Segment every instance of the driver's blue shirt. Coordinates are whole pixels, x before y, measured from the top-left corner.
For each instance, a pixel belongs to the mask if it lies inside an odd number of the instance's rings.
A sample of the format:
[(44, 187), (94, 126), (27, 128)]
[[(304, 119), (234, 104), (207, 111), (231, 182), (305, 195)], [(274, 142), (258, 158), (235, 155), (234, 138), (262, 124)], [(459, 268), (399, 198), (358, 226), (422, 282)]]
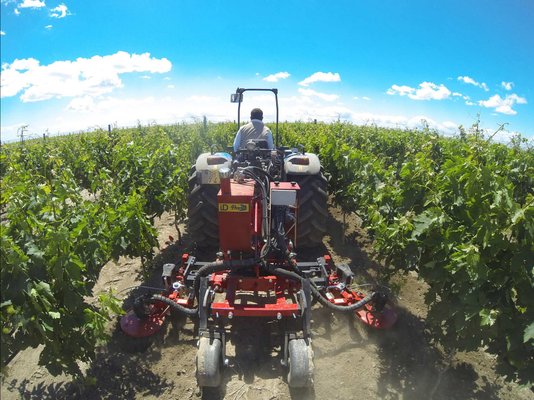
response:
[(247, 141), (253, 139), (257, 139), (266, 140), (268, 149), (274, 149), (274, 145), (272, 133), (269, 128), (264, 125), (263, 121), (256, 119), (252, 119), (249, 123), (241, 127), (238, 131), (234, 140), (233, 147), (236, 153), (240, 148), (244, 148)]

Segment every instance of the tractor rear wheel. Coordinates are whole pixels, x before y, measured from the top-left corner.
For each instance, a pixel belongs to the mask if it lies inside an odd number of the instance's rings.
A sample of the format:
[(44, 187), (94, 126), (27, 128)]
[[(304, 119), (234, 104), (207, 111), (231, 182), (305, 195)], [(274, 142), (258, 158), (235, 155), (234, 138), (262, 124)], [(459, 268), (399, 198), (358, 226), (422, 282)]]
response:
[(216, 338), (211, 339), (207, 337), (200, 337), (196, 360), (196, 375), (198, 386), (203, 387), (218, 387), (221, 382), (221, 367), (222, 343), (220, 339)]
[(313, 375), (314, 371), (313, 352), (309, 343), (308, 345), (304, 339), (293, 339), (288, 342), (289, 350), (289, 363), (288, 384), (290, 388), (304, 388), (313, 386)]
[(322, 240), (327, 230), (327, 225), (328, 209), (327, 202), (328, 198), (327, 189), (327, 181), (323, 174), (321, 173), (314, 175), (288, 175), (286, 180), (297, 182), (300, 187), (299, 198), (299, 205), (297, 229), (297, 240), (296, 247), (301, 248), (312, 247), (322, 243)]
[(196, 242), (199, 247), (214, 247), (218, 246), (219, 236), (218, 217), (217, 198), (217, 194), (219, 190), (219, 185), (206, 184), (202, 185), (198, 183), (197, 173), (193, 167), (189, 180), (188, 211), (188, 232), (193, 242)]

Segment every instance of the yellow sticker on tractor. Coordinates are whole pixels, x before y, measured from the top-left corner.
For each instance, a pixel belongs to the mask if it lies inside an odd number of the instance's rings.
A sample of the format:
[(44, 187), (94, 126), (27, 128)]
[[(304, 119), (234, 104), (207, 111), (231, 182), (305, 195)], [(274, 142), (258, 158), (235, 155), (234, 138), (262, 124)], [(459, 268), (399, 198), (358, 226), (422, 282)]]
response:
[(219, 212), (237, 212), (242, 213), (249, 212), (249, 204), (245, 203), (219, 203), (218, 206)]

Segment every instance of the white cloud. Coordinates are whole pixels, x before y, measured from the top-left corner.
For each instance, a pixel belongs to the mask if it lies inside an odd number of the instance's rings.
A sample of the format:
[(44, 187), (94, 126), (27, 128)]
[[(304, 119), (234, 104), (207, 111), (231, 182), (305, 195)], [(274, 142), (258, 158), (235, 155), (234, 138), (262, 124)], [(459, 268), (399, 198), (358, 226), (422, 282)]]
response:
[(352, 97), (356, 100), (362, 100), (369, 101), (372, 99), (366, 96), (361, 96), (363, 97), (354, 96), (356, 97)]
[(457, 80), (461, 81), (465, 82), (464, 83), (476, 86), (482, 89), (487, 92), (489, 89), (485, 82), (480, 83), (468, 76), (458, 76)]
[(453, 92), (452, 95), (454, 97), (460, 97), (467, 101), (470, 100), (470, 97), (461, 93), (457, 92)]
[(18, 9), (14, 9), (14, 14), (18, 16), (19, 14), (20, 16), (20, 11)]
[(414, 100), (441, 100), (449, 98), (452, 92), (442, 84), (438, 85), (431, 82), (422, 82), (417, 89), (407, 86), (392, 85), (387, 91), (386, 93), (390, 95), (394, 95), (407, 96)]
[(115, 89), (123, 86), (120, 74), (135, 72), (162, 73), (170, 71), (172, 67), (171, 62), (165, 58), (158, 59), (150, 56), (150, 53), (134, 54), (120, 51), (112, 55), (104, 56), (94, 56), (90, 58), (79, 58), (74, 61), (57, 61), (48, 65), (40, 65), (39, 60), (31, 59), (16, 60), (10, 64), (6, 63), (2, 66), (1, 83), (1, 97), (8, 97), (14, 96), (22, 92), (20, 97), (23, 102), (41, 101), (53, 98), (92, 96), (96, 96), (111, 92)]
[[(486, 132), (486, 137), (491, 137), (494, 142), (506, 143), (510, 143), (511, 139), (515, 137), (522, 134), (519, 132), (505, 130), (501, 130), (497, 132), (487, 129)], [(521, 136), (525, 137), (524, 135)]]
[(509, 91), (513, 89), (514, 83), (512, 82), (507, 82), (503, 81), (502, 80), (501, 85), (504, 89)]
[[(49, 129), (50, 133), (65, 132), (74, 132), (100, 126), (105, 127), (111, 123), (115, 123), (119, 126), (135, 126), (138, 122), (145, 124), (157, 122), (163, 124), (185, 121), (200, 120), (203, 115), (207, 115), (210, 121), (227, 121), (236, 117), (236, 110), (234, 105), (227, 101), (227, 96), (213, 97), (197, 95), (179, 97), (175, 96), (161, 96), (161, 91), (148, 96), (123, 97), (103, 96), (96, 98), (88, 96), (72, 99), (68, 106), (43, 118), (42, 116), (33, 121), (26, 121), (30, 126), (29, 132), (37, 132)], [(8, 131), (6, 126), (2, 126), (2, 137), (6, 132), (5, 138), (16, 138), (16, 131), (21, 125), (17, 124)], [(207, 110), (207, 102), (209, 102), (209, 109)]]
[(281, 79), (286, 79), (291, 75), (287, 72), (277, 72), (279, 73), (272, 74), (262, 79), (265, 81), (270, 82), (277, 82)]
[(50, 12), (50, 16), (54, 18), (63, 18), (67, 16), (68, 14), (68, 9), (66, 5), (62, 3), (56, 7), (51, 9)]
[(443, 121), (441, 125), (447, 129), (453, 130), (457, 129), (459, 125), (456, 123), (452, 121)]
[(3, 31), (0, 31), (0, 36), (4, 36), (7, 34)]
[(304, 86), (308, 86), (313, 83), (318, 82), (340, 82), (341, 80), (339, 73), (335, 73), (329, 72), (326, 73), (322, 72), (316, 72), (299, 83), (299, 85)]
[(392, 87), (388, 89), (386, 93), (389, 95), (393, 95), (397, 94), (401, 96), (407, 95), (414, 92), (416, 90), (415, 89), (405, 85), (401, 86), (394, 84)]
[(16, 7), (21, 8), (41, 8), (46, 6), (44, 1), (36, 0), (25, 0)]
[(299, 88), (298, 91), (301, 95), (308, 97), (317, 97), (321, 99), (329, 102), (337, 100), (339, 96), (334, 94), (330, 94), (320, 93), (310, 89)]
[(92, 96), (83, 96), (83, 97), (73, 98), (75, 99), (71, 100), (67, 107), (67, 110), (78, 111), (86, 112), (87, 111), (91, 111), (95, 109), (95, 102)]
[(53, 27), (53, 25), (48, 25), (44, 27), (46, 28), (44, 29), (51, 30)]
[[(211, 122), (236, 120), (236, 105), (228, 102), (226, 90), (220, 92), (199, 93), (196, 87), (189, 91), (181, 87), (181, 96), (163, 95), (155, 88), (152, 94), (123, 97), (122, 93), (115, 95), (104, 95), (97, 97), (84, 95), (69, 99), (70, 103), (61, 109), (48, 111), (42, 115), (25, 114), (25, 121), (1, 121), (7, 125), (2, 126), (2, 140), (16, 139), (16, 130), (23, 124), (29, 124), (29, 133), (43, 132), (47, 129), (53, 134), (60, 132), (74, 132), (99, 126), (105, 128), (109, 124), (115, 123), (119, 126), (135, 126), (138, 121), (144, 124), (157, 122), (162, 124), (182, 122), (199, 121), (205, 115)], [(316, 96), (306, 96), (296, 92), (294, 96), (279, 96), (281, 121), (320, 121), (329, 122), (340, 120), (363, 125), (375, 124), (379, 126), (411, 129), (423, 127), (421, 120), (425, 120), (431, 128), (446, 134), (456, 134), (458, 123), (448, 120), (442, 122), (425, 115), (402, 115), (391, 113), (378, 114), (371, 112), (360, 112), (361, 106), (356, 109), (333, 102), (326, 102)], [(242, 111), (242, 120), (248, 119), (248, 111), (253, 107), (263, 108), (266, 124), (274, 130), (275, 110), (272, 94), (251, 95), (246, 100), (249, 107)]]
[(417, 129), (423, 128), (423, 119), (431, 129), (435, 129), (444, 134), (451, 135), (457, 133), (458, 124), (452, 121), (438, 122), (427, 116), (423, 115), (416, 115), (411, 117), (403, 115), (387, 114), (377, 114), (369, 112), (356, 112), (348, 108), (336, 105), (325, 107), (316, 103), (310, 104), (305, 103), (299, 105), (298, 101), (286, 99), (281, 101), (281, 105), (283, 109), (288, 109), (289, 120), (299, 120), (308, 121), (316, 119), (320, 121), (329, 122), (335, 121), (339, 119), (345, 121), (360, 125), (371, 125), (375, 124), (383, 127)]
[(415, 100), (442, 100), (448, 98), (451, 94), (450, 90), (446, 88), (443, 84), (439, 85), (429, 82), (424, 82), (419, 85), (421, 87), (416, 90), (415, 94), (409, 94), (408, 97)]
[(477, 86), (478, 84), (475, 80), (470, 77), (466, 76), (459, 76), (457, 79), (464, 82), (464, 83), (471, 84)]
[(487, 108), (492, 108), (498, 113), (509, 115), (515, 115), (518, 113), (511, 108), (516, 104), (528, 104), (526, 99), (515, 94), (508, 95), (503, 99), (497, 94), (487, 100), (479, 101), (478, 104)]

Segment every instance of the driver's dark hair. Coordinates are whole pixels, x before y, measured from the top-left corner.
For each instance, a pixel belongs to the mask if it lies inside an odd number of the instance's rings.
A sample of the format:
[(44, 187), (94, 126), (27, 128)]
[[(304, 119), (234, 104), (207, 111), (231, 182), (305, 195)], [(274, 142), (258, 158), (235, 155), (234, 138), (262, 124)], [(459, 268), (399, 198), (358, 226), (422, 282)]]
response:
[(251, 113), (250, 118), (253, 119), (262, 120), (263, 118), (263, 111), (259, 108), (255, 108), (251, 110)]

